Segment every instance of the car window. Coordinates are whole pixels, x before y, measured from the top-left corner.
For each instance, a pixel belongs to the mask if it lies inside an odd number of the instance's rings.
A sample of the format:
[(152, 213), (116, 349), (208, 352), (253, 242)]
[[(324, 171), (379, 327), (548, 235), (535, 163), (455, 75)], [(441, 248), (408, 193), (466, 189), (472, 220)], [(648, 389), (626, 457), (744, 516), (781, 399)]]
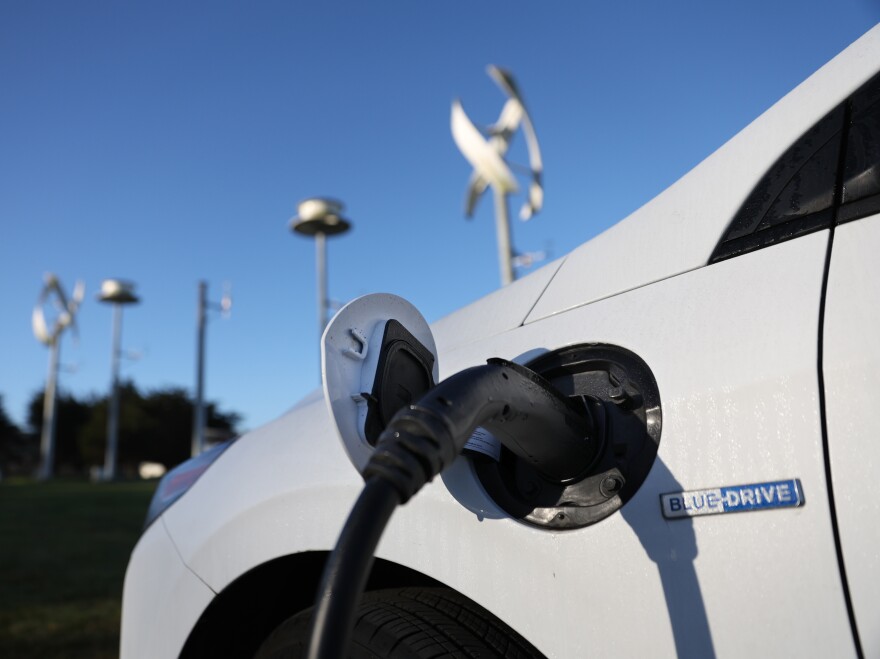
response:
[(803, 135), (778, 159), (757, 184), (735, 216), (712, 255), (710, 264), (830, 226), (833, 220), (834, 190), (840, 158), (839, 154), (845, 110), (843, 104), (827, 115)]
[[(736, 214), (710, 257), (709, 263), (714, 263), (841, 223), (880, 213), (880, 75), (877, 75), (800, 137), (773, 165), (754, 188)], [(841, 159), (840, 148), (844, 142), (846, 146), (838, 203), (835, 198)]]
[(876, 76), (853, 96), (851, 102), (851, 120), (847, 137), (847, 148), (843, 179), (842, 205), (839, 216), (838, 222), (846, 222), (880, 212), (880, 76)]

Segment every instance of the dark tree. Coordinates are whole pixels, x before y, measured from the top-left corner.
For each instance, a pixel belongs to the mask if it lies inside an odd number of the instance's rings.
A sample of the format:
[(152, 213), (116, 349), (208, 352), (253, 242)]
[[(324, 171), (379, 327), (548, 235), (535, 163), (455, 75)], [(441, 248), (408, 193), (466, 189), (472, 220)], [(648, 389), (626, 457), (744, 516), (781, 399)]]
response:
[[(129, 381), (122, 381), (119, 386), (119, 408), (117, 462), (123, 474), (133, 474), (139, 462), (149, 459), (142, 455), (152, 433), (153, 420), (145, 409), (143, 398), (135, 385)], [(108, 434), (109, 399), (105, 396), (92, 398), (89, 402), (90, 412), (88, 420), (77, 430), (77, 445), (86, 467), (103, 466), (105, 462)]]
[(149, 437), (142, 438), (138, 453), (145, 459), (161, 463), (169, 467), (185, 460), (190, 456), (193, 421), (193, 404), (184, 389), (174, 388), (150, 392), (143, 401), (144, 408), (150, 419)]
[[(121, 473), (131, 476), (137, 473), (138, 464), (145, 461), (158, 462), (170, 468), (190, 457), (193, 425), (193, 403), (185, 389), (172, 387), (150, 391), (143, 395), (130, 380), (120, 383), (120, 400), (117, 459)], [(82, 401), (61, 394), (57, 399), (56, 452), (56, 469), (85, 473), (91, 466), (104, 466), (107, 442), (108, 398), (91, 396)], [(225, 438), (233, 436), (240, 417), (235, 412), (219, 412), (213, 402), (206, 405), (207, 436)], [(28, 421), (38, 437), (42, 427), (42, 392), (38, 392), (30, 402)]]
[[(148, 427), (148, 436), (139, 435), (136, 454), (141, 460), (145, 459), (162, 463), (168, 468), (190, 458), (193, 428), (194, 402), (190, 399), (185, 389), (179, 388), (168, 388), (149, 392), (143, 399), (143, 409), (150, 421)], [(227, 438), (235, 434), (235, 427), (240, 417), (234, 413), (219, 413), (214, 404), (209, 402), (206, 406), (206, 438), (214, 437)]]
[[(85, 464), (77, 442), (79, 430), (89, 422), (92, 412), (90, 401), (83, 402), (60, 390), (56, 395), (55, 451), (54, 472), (58, 474), (82, 472)], [(28, 405), (27, 422), (38, 442), (42, 432), (43, 418), (44, 390), (34, 392)]]
[(8, 416), (3, 405), (2, 395), (0, 395), (0, 471), (1, 475), (28, 473), (34, 468), (38, 457), (38, 450), (33, 437), (25, 434), (14, 424)]

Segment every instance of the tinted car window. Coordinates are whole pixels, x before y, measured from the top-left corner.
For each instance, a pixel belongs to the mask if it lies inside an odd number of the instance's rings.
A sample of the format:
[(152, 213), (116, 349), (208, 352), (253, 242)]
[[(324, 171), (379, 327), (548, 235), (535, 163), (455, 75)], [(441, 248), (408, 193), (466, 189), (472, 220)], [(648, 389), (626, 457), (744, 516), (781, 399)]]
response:
[(711, 263), (742, 254), (830, 226), (833, 219), (834, 192), (840, 157), (840, 147), (845, 110), (843, 104), (822, 119), (797, 140), (774, 164), (754, 188), (732, 221), (710, 259)]
[(843, 222), (853, 220), (880, 211), (880, 76), (873, 79), (852, 97), (851, 118), (847, 139), (847, 150), (843, 177), (842, 206), (839, 221)]

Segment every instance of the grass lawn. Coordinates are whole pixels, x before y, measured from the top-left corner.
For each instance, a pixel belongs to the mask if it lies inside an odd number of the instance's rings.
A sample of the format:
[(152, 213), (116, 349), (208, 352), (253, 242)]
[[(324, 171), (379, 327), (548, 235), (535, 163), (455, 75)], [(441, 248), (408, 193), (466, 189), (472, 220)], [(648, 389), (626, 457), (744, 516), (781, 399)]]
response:
[(38, 658), (99, 659), (118, 657), (119, 627), (123, 578), (129, 555), (138, 539), (155, 482), (96, 484), (78, 481), (0, 483), (0, 656), (19, 659)]

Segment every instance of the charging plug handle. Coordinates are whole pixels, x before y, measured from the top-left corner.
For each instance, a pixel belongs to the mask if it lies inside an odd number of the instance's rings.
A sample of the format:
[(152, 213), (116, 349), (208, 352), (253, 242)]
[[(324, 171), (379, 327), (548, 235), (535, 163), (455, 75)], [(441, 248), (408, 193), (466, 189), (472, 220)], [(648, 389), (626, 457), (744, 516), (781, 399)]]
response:
[(530, 463), (549, 480), (560, 483), (575, 479), (587, 470), (596, 455), (595, 443), (590, 440), (592, 425), (587, 408), (561, 395), (545, 379), (523, 366), (501, 359), (492, 359), (485, 365), (466, 369), (447, 379), (429, 391), (416, 403), (398, 411), (380, 437), (375, 450), (364, 472), (364, 479), (378, 477), (393, 484), (404, 502), (453, 461), (478, 426), (487, 429), (507, 448)]

